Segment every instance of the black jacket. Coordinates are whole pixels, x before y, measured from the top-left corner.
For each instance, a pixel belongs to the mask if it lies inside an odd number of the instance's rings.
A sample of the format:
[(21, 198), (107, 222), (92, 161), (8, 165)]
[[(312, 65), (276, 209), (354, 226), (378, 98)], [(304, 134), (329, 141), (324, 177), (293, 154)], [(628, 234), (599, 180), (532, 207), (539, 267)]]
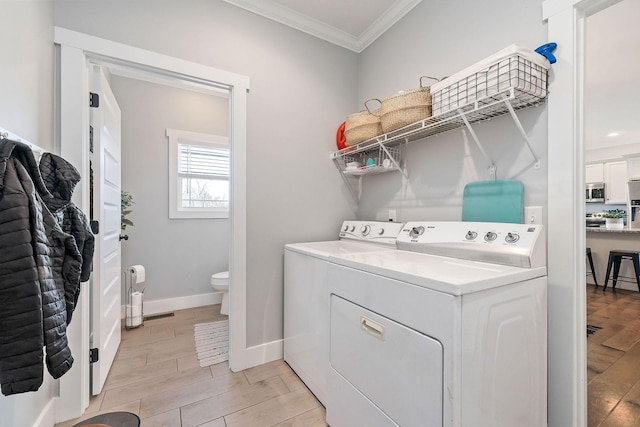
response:
[[(81, 282), (89, 280), (91, 271), (94, 248), (94, 236), (90, 228), (90, 224), (84, 212), (71, 201), (73, 192), (81, 177), (76, 168), (64, 159), (51, 153), (44, 153), (40, 159), (39, 168), (43, 181), (50, 195), (43, 195), (43, 200), (48, 208), (55, 217), (63, 231), (73, 236), (77, 247), (82, 257), (82, 266), (80, 278)], [(65, 290), (67, 311), (67, 325), (70, 321), (79, 295), (80, 288), (79, 284), (69, 284)]]
[(65, 296), (65, 285), (79, 282), (81, 258), (72, 236), (63, 232), (41, 199), (40, 194), (51, 196), (43, 184), (32, 150), (24, 144), (6, 139), (0, 139), (0, 383), (2, 393), (6, 395), (38, 390), (43, 380), (43, 361), (42, 346), (46, 347), (46, 363), (48, 372), (57, 379), (69, 370), (73, 362), (66, 335), (67, 315)]

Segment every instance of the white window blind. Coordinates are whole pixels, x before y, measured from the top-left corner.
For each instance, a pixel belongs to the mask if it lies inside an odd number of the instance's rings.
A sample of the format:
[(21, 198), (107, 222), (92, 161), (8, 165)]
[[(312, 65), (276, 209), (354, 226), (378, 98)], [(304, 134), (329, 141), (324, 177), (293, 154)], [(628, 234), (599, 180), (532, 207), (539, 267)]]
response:
[(178, 219), (183, 218), (228, 218), (230, 199), (230, 148), (226, 137), (191, 132), (171, 129), (166, 129), (169, 140), (169, 217)]
[(185, 144), (179, 144), (179, 175), (183, 177), (218, 179), (229, 179), (229, 149), (208, 147)]

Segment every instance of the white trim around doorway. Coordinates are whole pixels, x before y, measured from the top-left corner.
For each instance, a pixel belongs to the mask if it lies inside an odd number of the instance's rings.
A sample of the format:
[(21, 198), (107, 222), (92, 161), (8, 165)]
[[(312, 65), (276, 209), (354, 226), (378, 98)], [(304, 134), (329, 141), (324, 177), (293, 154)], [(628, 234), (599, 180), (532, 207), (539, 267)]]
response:
[[(76, 167), (83, 176), (88, 176), (88, 138), (89, 130), (88, 111), (89, 87), (87, 66), (90, 61), (142, 69), (148, 72), (181, 80), (186, 80), (227, 90), (230, 97), (231, 185), (231, 239), (229, 263), (230, 276), (230, 368), (234, 371), (245, 369), (255, 362), (253, 352), (246, 347), (246, 146), (247, 96), (250, 78), (233, 73), (62, 28), (54, 27), (54, 41), (60, 48), (59, 128), (60, 154)], [(89, 395), (88, 324), (89, 310), (86, 291), (76, 307), (83, 321), (74, 324), (69, 332), (69, 343), (77, 361), (71, 371), (60, 380), (60, 397), (56, 406), (56, 420), (61, 421), (81, 416), (88, 405)], [(89, 184), (84, 179), (74, 193), (74, 201), (82, 210), (89, 211)]]
[(548, 304), (548, 425), (552, 427), (581, 427), (587, 425), (586, 342), (586, 290), (584, 285), (586, 233), (585, 226), (584, 163), (584, 82), (585, 18), (621, 0), (545, 0), (542, 5), (542, 14), (548, 25), (548, 40), (559, 44), (554, 54), (557, 59), (550, 72), (550, 90), (547, 104), (548, 120), (548, 183), (555, 183), (548, 188), (548, 220), (547, 231), (548, 253), (548, 281), (549, 285)]

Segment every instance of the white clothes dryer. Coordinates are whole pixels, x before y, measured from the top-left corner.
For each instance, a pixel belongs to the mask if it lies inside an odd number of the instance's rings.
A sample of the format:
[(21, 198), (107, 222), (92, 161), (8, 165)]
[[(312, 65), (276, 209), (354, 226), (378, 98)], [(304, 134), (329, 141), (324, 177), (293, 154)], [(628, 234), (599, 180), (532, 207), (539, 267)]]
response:
[(547, 413), (546, 377), (547, 373), (547, 303), (546, 248), (542, 225), (459, 222), (409, 222), (397, 238), (397, 251), (331, 255), (328, 270), (328, 288), (330, 295), (330, 368), (327, 422), (333, 427), (441, 426), (546, 427)]
[(326, 406), (328, 392), (327, 383), (329, 364), (329, 296), (327, 288), (327, 265), (329, 256), (368, 252), (389, 251), (396, 251), (396, 238), (402, 228), (401, 223), (366, 221), (344, 221), (339, 233), (339, 240), (290, 244), (285, 245), (284, 256), (284, 359), (322, 403)]

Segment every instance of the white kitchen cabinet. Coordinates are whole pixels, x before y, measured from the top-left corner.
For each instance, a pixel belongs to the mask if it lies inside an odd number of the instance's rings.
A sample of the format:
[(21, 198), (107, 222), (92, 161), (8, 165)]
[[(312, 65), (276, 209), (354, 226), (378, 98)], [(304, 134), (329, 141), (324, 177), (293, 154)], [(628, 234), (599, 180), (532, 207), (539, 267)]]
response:
[(640, 157), (630, 157), (627, 159), (627, 163), (628, 179), (631, 180), (640, 180)]
[(627, 183), (628, 179), (627, 170), (627, 161), (617, 161), (615, 162), (608, 162), (604, 164), (605, 199), (605, 204), (627, 204)]
[(604, 163), (598, 163), (596, 164), (592, 164), (586, 165), (585, 170), (585, 183), (597, 183), (604, 182)]

